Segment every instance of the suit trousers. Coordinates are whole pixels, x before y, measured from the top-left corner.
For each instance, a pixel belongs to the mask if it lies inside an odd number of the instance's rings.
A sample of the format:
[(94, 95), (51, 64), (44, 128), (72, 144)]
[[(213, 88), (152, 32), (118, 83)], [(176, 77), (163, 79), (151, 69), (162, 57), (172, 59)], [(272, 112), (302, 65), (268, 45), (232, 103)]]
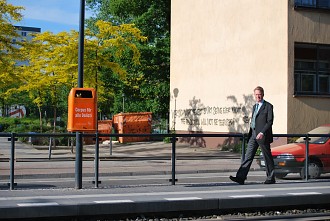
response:
[(236, 176), (240, 179), (245, 180), (247, 176), (258, 148), (258, 146), (260, 146), (265, 162), (266, 171), (267, 179), (268, 180), (275, 181), (274, 164), (273, 158), (271, 153), (270, 144), (268, 143), (264, 144), (259, 141), (261, 143), (259, 144), (257, 139), (256, 138), (256, 133), (254, 129), (253, 128), (251, 137), (249, 140), (246, 153), (245, 158), (237, 172)]

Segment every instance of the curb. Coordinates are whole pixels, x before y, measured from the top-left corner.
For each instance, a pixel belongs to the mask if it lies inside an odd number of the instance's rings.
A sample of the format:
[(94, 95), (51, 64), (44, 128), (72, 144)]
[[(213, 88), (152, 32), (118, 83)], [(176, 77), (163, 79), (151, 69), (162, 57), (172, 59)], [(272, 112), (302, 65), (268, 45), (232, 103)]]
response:
[[(99, 178), (105, 177), (118, 176), (136, 176), (147, 175), (145, 176), (152, 175), (170, 175), (173, 173), (170, 171), (136, 171), (132, 172), (115, 172), (103, 173), (99, 173)], [(15, 175), (15, 179), (27, 179), (46, 178), (70, 178), (75, 177), (75, 173), (62, 173), (60, 174), (23, 174)], [(185, 174), (192, 174), (213, 173), (218, 173), (235, 172), (237, 171), (236, 167), (235, 169), (228, 169), (206, 170), (196, 170), (176, 171), (176, 175)], [(96, 173), (83, 173), (82, 177), (94, 177)], [(3, 180), (9, 179), (9, 175), (0, 175), (0, 179)], [(261, 169), (253, 168), (251, 168), (250, 171), (262, 171)]]

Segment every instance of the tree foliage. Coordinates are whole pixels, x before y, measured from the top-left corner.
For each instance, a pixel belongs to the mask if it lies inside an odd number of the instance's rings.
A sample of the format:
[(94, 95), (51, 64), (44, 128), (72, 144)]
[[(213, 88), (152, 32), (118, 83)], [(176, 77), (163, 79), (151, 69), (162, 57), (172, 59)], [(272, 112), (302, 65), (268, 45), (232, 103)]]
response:
[(133, 66), (129, 60), (122, 60), (121, 62), (125, 67), (128, 73), (125, 81), (115, 81), (116, 97), (114, 101), (114, 113), (122, 110), (121, 106), (122, 94), (125, 94), (125, 110), (130, 111), (150, 111), (159, 116), (165, 118), (168, 112), (169, 104), (170, 54), (170, 0), (87, 0), (87, 5), (95, 11), (96, 17), (88, 20), (88, 25), (93, 30), (94, 23), (99, 19), (110, 21), (120, 24), (127, 23), (134, 23), (142, 32), (142, 34), (148, 37), (148, 42), (144, 44), (136, 44), (141, 53), (141, 66)]
[[(122, 102), (125, 101), (125, 111), (150, 111), (159, 116), (165, 118), (168, 112), (169, 98), (170, 10), (170, 0), (87, 0), (87, 6), (95, 10), (96, 17), (89, 19), (85, 35), (84, 72), (84, 86), (97, 88), (98, 94), (98, 103), (99, 111), (110, 116), (122, 111)], [(8, 102), (15, 104), (18, 100), (28, 106), (33, 104), (37, 107), (34, 113), (39, 113), (41, 123), (42, 115), (46, 110), (52, 112), (55, 119), (57, 110), (63, 111), (66, 115), (67, 101), (67, 96), (71, 88), (77, 86), (78, 64), (78, 32), (74, 31), (55, 34), (48, 32), (35, 35), (32, 42), (18, 42), (19, 47), (14, 47), (11, 41), (18, 36), (12, 24), (22, 18), (20, 11), (24, 8), (11, 6), (5, 0), (0, 0), (0, 87), (1, 99), (6, 98)], [(28, 61), (28, 65), (15, 66), (17, 60)]]
[[(40, 120), (40, 126), (42, 129), (42, 107), (46, 105), (52, 105), (55, 123), (56, 111), (59, 105), (62, 104), (70, 89), (77, 86), (78, 70), (77, 72), (78, 62), (78, 31), (55, 33), (46, 32), (35, 35), (31, 42), (25, 43), (20, 49), (22, 58), (28, 61), (28, 65), (21, 66), (16, 73), (17, 79), (20, 83), (17, 87), (7, 90), (6, 94), (13, 94), (27, 92), (31, 100), (38, 107)], [(145, 41), (146, 37), (142, 36), (140, 31), (133, 25), (124, 24), (116, 26), (109, 22), (101, 21), (97, 21), (96, 26), (98, 31), (96, 34), (88, 29), (86, 30), (84, 60), (84, 86), (96, 88), (98, 93), (98, 100), (101, 104), (104, 99), (105, 92), (103, 79), (100, 75), (99, 70), (103, 68), (109, 70), (114, 74), (125, 79), (126, 71), (118, 62), (127, 52), (131, 52), (131, 59), (134, 64), (139, 64), (140, 53), (134, 42)]]
[[(14, 74), (15, 64), (15, 59), (19, 58), (20, 56), (17, 46), (15, 47), (12, 43), (12, 39), (19, 37), (13, 25), (13, 23), (20, 21), (22, 18), (20, 11), (24, 8), (15, 6), (9, 4), (4, 0), (0, 0), (0, 87), (1, 107), (3, 110), (3, 105), (8, 97), (5, 97), (4, 93), (7, 89), (11, 87), (15, 87), (17, 84), (16, 78)], [(18, 41), (17, 44), (21, 44)]]
[(20, 10), (24, 9), (21, 7), (14, 6), (10, 4), (9, 4), (4, 0), (0, 0), (0, 62), (1, 68), (6, 68), (7, 63), (8, 64), (12, 64), (12, 60), (13, 58), (17, 58), (17, 47), (15, 47), (12, 43), (12, 39), (18, 36), (13, 25), (13, 23), (20, 21), (22, 19), (22, 15), (20, 14)]

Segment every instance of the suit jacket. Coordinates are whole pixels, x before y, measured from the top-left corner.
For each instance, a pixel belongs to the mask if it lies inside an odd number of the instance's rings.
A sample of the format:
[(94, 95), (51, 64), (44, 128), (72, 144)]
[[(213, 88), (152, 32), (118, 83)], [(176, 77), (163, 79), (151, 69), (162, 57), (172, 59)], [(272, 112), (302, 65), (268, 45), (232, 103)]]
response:
[[(258, 141), (259, 144), (269, 144), (273, 142), (273, 135), (272, 128), (274, 116), (273, 111), (273, 105), (270, 103), (266, 101), (265, 100), (263, 104), (260, 108), (256, 116), (255, 125), (256, 134), (262, 132), (264, 135), (263, 139), (259, 140)], [(249, 140), (252, 134), (252, 130), (251, 127), (249, 131), (248, 140)], [(253, 118), (254, 111), (256, 107), (254, 104), (253, 109), (252, 116)]]

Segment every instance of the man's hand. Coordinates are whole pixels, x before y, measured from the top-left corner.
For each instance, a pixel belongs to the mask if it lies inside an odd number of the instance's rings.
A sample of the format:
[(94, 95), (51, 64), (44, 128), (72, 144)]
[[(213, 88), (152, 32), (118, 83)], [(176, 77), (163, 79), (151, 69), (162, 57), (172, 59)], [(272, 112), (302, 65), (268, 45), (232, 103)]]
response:
[(259, 140), (263, 139), (264, 135), (264, 134), (260, 132), (256, 137), (257, 140)]

